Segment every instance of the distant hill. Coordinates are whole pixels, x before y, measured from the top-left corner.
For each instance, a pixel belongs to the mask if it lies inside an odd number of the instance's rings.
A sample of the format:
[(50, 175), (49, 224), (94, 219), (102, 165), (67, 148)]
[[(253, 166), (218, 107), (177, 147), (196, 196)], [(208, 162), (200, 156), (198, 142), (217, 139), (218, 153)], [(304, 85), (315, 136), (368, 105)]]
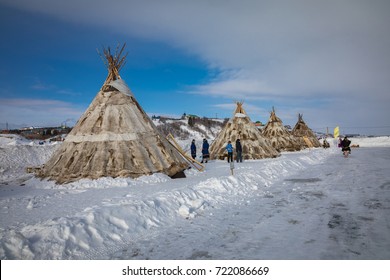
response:
[(153, 121), (157, 128), (162, 134), (166, 136), (170, 133), (177, 139), (181, 140), (196, 139), (201, 139), (205, 138), (213, 140), (218, 134), (222, 128), (229, 119), (216, 119), (202, 118), (180, 119), (166, 119), (162, 118), (153, 120)]

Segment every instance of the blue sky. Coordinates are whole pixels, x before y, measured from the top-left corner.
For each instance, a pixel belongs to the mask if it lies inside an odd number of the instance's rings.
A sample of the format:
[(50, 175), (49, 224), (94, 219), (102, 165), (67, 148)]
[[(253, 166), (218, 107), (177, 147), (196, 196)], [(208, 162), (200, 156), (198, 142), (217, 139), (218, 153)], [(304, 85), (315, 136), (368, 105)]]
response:
[(390, 18), (390, 2), (385, 0), (273, 1), (252, 0), (229, 1), (203, 1), (167, 0), (163, 1), (87, 0), (50, 1), (46, 0), (0, 0), (0, 27), (2, 38), (0, 45), (0, 127), (26, 125), (58, 125), (65, 122), (72, 125), (85, 110), (99, 90), (108, 73), (96, 50), (106, 46), (113, 48), (119, 43), (127, 43), (128, 58), (121, 74), (146, 112), (150, 114), (179, 116), (185, 112), (210, 117), (231, 117), (236, 101), (244, 101), (244, 107), (253, 121), (266, 122), (273, 105), (284, 124), (294, 125), (300, 112), (311, 128), (321, 132), (339, 125), (342, 133), (390, 134), (389, 92), (390, 80)]

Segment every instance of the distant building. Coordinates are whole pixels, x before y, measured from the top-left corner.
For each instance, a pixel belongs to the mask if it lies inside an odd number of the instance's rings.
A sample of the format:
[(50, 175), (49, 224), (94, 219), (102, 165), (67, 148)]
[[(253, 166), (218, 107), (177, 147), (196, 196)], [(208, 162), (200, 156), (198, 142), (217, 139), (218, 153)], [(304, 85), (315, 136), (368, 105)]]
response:
[(28, 139), (34, 139), (43, 140), (51, 138), (55, 136), (66, 134), (68, 134), (71, 130), (71, 128), (67, 127), (26, 127), (14, 132), (17, 134), (19, 134)]
[(192, 118), (196, 119), (200, 119), (200, 117), (196, 115), (192, 114), (188, 114), (184, 113), (182, 116), (182, 119), (188, 119)]
[(256, 127), (260, 128), (264, 126), (264, 125), (261, 121), (257, 121), (254, 123)]

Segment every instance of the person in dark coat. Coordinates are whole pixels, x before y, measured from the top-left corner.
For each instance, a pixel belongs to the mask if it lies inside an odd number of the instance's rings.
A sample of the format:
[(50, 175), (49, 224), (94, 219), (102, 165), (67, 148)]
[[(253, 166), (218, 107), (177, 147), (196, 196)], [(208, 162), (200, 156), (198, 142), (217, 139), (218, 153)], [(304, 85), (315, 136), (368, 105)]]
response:
[(324, 138), (323, 141), (323, 148), (329, 148), (330, 146), (329, 142)]
[(194, 160), (196, 157), (196, 150), (195, 139), (193, 139), (191, 145), (191, 155)]
[(345, 152), (343, 151), (348, 151), (350, 155), (351, 151), (350, 144), (351, 142), (347, 137), (346, 135), (343, 140), (341, 142), (342, 151)]
[(206, 163), (208, 162), (209, 154), (209, 142), (208, 144), (207, 139), (203, 139), (202, 152), (202, 159), (201, 163), (205, 162)]
[(236, 158), (237, 162), (242, 162), (242, 146), (239, 138), (238, 140), (237, 138), (236, 143), (236, 154), (237, 152)]

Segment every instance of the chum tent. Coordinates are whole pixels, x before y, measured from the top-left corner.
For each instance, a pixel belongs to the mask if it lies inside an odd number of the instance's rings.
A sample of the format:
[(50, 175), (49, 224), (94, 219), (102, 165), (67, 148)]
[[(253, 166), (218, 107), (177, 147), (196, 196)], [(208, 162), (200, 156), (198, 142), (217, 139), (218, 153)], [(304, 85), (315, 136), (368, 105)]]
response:
[(303, 115), (299, 113), (298, 118), (298, 120), (292, 131), (292, 134), (297, 137), (298, 137), (300, 141), (302, 146), (305, 148), (317, 147), (321, 147), (321, 144), (317, 138), (316, 134), (312, 131), (304, 121), (303, 119)]
[(66, 183), (85, 178), (96, 179), (100, 177), (129, 177), (134, 178), (160, 172), (172, 177), (184, 176), (183, 170), (187, 168), (188, 164), (177, 151), (158, 130), (139, 104), (131, 91), (119, 74), (120, 69), (124, 66), (126, 56), (123, 52), (125, 46), (116, 48), (115, 54), (111, 54), (110, 48), (104, 49), (102, 57), (108, 69), (108, 75), (102, 87), (93, 100), (90, 105), (58, 149), (41, 169), (36, 173), (38, 177), (54, 180), (58, 183)]
[(274, 107), (271, 112), (270, 117), (267, 123), (262, 132), (264, 136), (270, 140), (273, 147), (280, 152), (283, 151), (298, 151), (302, 149), (302, 147), (299, 139), (290, 133), (286, 127), (283, 124), (282, 120), (278, 116), (277, 118), (276, 114)]
[(272, 146), (269, 140), (264, 137), (261, 132), (251, 120), (243, 108), (243, 102), (236, 102), (236, 108), (231, 119), (227, 123), (210, 146), (210, 155), (211, 159), (219, 159), (223, 160), (227, 157), (226, 146), (229, 140), (230, 140), (235, 149), (235, 142), (239, 138), (243, 149), (242, 156), (245, 159), (254, 159), (273, 158), (280, 155), (278, 151), (274, 148)]

